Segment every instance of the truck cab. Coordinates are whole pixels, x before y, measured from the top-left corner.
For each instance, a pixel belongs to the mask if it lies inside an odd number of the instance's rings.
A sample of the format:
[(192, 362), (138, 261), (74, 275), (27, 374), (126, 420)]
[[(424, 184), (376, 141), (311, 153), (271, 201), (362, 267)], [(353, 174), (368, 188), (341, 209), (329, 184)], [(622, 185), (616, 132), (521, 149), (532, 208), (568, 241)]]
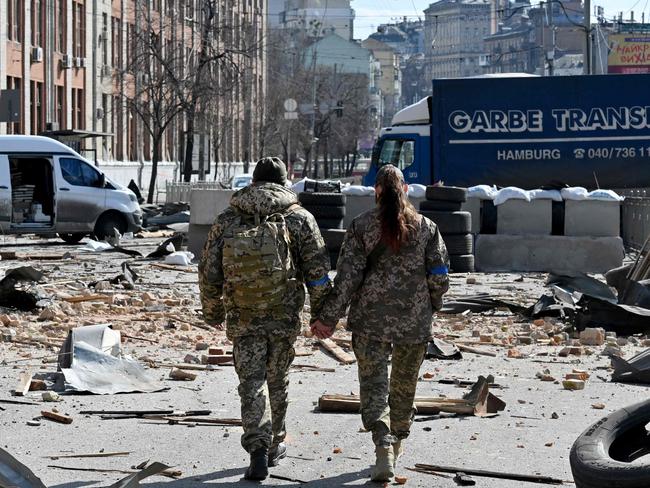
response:
[(142, 223), (142, 213), (134, 193), (109, 179), (97, 168), (69, 147), (53, 139), (37, 136), (0, 136), (0, 230), (6, 234), (38, 234), (47, 235), (56, 233), (65, 241), (71, 243), (79, 242), (84, 236), (92, 234), (101, 240), (117, 229), (120, 233), (138, 230)]
[(376, 175), (380, 167), (386, 164), (391, 164), (401, 169), (408, 184), (417, 183), (427, 185), (431, 180), (431, 121), (430, 114), (431, 96), (420, 101), (397, 112), (393, 118), (391, 126), (381, 130), (379, 138), (374, 147), (370, 168), (364, 178), (363, 183), (367, 186), (374, 186)]

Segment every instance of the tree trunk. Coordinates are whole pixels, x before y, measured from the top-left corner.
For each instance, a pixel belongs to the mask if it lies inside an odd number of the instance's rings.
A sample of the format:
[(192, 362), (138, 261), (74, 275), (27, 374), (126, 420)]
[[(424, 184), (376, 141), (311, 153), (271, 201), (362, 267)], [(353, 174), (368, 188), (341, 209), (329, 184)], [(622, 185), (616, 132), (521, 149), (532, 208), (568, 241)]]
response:
[(194, 141), (194, 132), (195, 120), (194, 107), (187, 110), (187, 121), (185, 153), (184, 163), (183, 180), (185, 182), (190, 182), (192, 174), (192, 164)]
[(155, 188), (156, 190), (157, 171), (158, 163), (160, 159), (160, 154), (161, 136), (153, 138), (152, 166), (151, 171), (151, 176), (149, 186), (147, 201), (148, 205), (153, 203)]

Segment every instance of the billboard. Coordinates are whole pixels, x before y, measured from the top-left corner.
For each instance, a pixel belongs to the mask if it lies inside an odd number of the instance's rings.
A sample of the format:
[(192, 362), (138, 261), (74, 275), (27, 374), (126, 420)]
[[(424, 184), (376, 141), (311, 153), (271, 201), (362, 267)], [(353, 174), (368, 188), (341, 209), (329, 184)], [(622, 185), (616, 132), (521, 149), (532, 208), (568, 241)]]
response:
[(613, 34), (609, 36), (608, 74), (635, 74), (650, 73), (650, 35), (638, 33), (636, 34)]

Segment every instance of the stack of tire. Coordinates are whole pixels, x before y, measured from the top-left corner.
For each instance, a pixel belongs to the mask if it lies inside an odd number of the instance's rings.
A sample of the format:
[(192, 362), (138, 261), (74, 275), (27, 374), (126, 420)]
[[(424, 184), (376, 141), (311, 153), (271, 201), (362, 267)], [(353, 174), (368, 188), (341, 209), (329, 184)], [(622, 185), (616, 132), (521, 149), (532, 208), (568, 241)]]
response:
[(464, 272), (473, 272), (475, 268), (475, 260), (473, 252), (473, 237), (471, 233), (471, 213), (461, 211), (462, 204), (467, 200), (467, 192), (466, 188), (439, 186), (428, 186), (426, 190), (426, 200), (420, 203), (420, 213), (432, 220), (438, 227), (447, 248), (450, 258), (451, 271), (459, 273)]
[(346, 196), (341, 193), (309, 192), (301, 192), (298, 197), (302, 206), (314, 216), (325, 241), (328, 250), (330, 254), (331, 266), (335, 268), (345, 232), (343, 224), (346, 213)]

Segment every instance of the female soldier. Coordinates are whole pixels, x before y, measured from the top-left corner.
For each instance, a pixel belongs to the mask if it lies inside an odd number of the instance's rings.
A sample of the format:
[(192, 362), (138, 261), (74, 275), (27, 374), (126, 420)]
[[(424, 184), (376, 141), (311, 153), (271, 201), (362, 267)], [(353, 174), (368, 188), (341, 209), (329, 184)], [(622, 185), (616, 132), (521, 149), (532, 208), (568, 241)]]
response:
[[(352, 346), (358, 361), (362, 421), (365, 428), (371, 431), (376, 448), (376, 463), (371, 475), (373, 481), (387, 481), (393, 477), (395, 464), (402, 451), (402, 441), (408, 437), (414, 413), (413, 404), (419, 371), (425, 355), (427, 342), (432, 338), (432, 315), (442, 307), (442, 296), (448, 289), (448, 257), (446, 248), (435, 224), (418, 213), (407, 198), (408, 187), (404, 182), (403, 173), (396, 166), (386, 165), (378, 171), (375, 188), (377, 207), (355, 218), (346, 234), (338, 263), (334, 289), (325, 301), (317, 320), (312, 326), (312, 331), (318, 338), (330, 337), (339, 319), (344, 316), (349, 304), (348, 329), (352, 331)], [(392, 353), (392, 372), (389, 379), (388, 366)]]

